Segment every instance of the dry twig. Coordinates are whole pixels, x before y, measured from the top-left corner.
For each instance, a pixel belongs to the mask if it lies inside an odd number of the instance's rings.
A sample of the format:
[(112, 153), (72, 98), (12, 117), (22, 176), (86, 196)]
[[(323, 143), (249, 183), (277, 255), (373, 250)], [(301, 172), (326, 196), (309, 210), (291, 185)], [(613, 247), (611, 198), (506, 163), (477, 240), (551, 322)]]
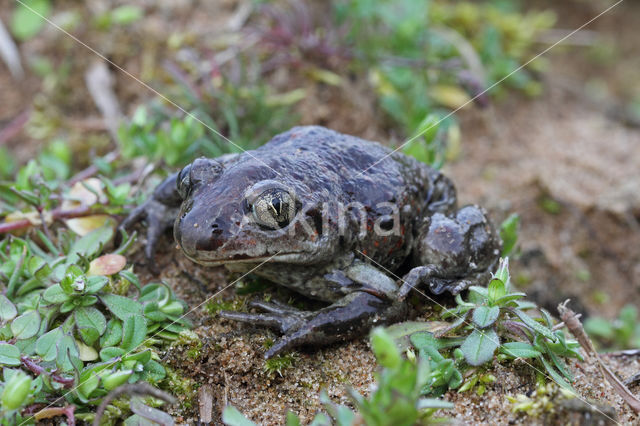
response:
[(581, 323), (577, 317), (576, 313), (566, 306), (569, 301), (568, 300), (558, 306), (560, 317), (564, 322), (569, 330), (576, 338), (589, 357), (593, 356), (597, 361), (602, 374), (615, 390), (636, 413), (640, 413), (640, 401), (608, 367), (603, 361), (595, 349), (591, 341), (585, 332)]

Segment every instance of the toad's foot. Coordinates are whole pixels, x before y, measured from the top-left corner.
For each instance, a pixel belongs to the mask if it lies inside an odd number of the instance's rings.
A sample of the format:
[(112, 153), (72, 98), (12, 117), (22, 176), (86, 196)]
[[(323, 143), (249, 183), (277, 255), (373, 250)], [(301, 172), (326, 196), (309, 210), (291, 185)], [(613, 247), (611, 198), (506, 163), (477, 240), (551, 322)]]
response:
[[(427, 286), (431, 293), (437, 295), (447, 291), (455, 295), (471, 286), (485, 286), (491, 277), (491, 272), (487, 271), (483, 271), (472, 273), (463, 278), (442, 278), (447, 275), (438, 267), (433, 265), (415, 267), (406, 274), (402, 280), (402, 285), (398, 293), (398, 300), (403, 301), (407, 296), (409, 292), (413, 289), (421, 293), (420, 287)], [(431, 296), (425, 295), (429, 298)]]
[(130, 228), (137, 223), (143, 220), (147, 221), (147, 239), (144, 252), (151, 269), (155, 269), (154, 256), (157, 243), (159, 239), (168, 228), (172, 227), (178, 212), (181, 200), (176, 188), (176, 178), (177, 174), (173, 174), (163, 181), (154, 191), (151, 197), (143, 204), (134, 209), (125, 220), (121, 223), (120, 228), (125, 230)]
[(253, 302), (252, 306), (265, 310), (268, 313), (245, 313), (225, 311), (220, 312), (220, 317), (243, 322), (271, 327), (285, 334), (264, 354), (267, 359), (298, 346), (305, 345), (324, 345), (338, 341), (345, 340), (364, 334), (375, 325), (396, 321), (406, 316), (406, 306), (402, 303), (384, 301), (370, 293), (360, 292), (354, 292), (344, 297), (332, 305), (314, 312), (302, 311), (280, 303), (258, 302)]

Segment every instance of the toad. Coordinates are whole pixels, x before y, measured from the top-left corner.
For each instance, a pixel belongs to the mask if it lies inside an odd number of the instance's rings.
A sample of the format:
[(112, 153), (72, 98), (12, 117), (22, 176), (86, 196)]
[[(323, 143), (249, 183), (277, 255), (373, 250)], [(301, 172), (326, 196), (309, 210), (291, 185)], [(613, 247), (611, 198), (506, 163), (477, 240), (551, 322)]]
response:
[(407, 295), (412, 288), (425, 288), (434, 294), (448, 292), (454, 295), (472, 285), (486, 285), (499, 258), (501, 242), (485, 211), (474, 205), (458, 208), (455, 187), (446, 176), (413, 158), (378, 144), (316, 126), (294, 127), (257, 149), (212, 159), (200, 158), (164, 180), (145, 203), (134, 210), (122, 225), (127, 227), (144, 218), (148, 222), (146, 256), (151, 259), (157, 242), (167, 228), (172, 226), (174, 238), (186, 257), (201, 265), (223, 265), (230, 270), (242, 273), (249, 271), (310, 298), (325, 302), (327, 306), (315, 311), (302, 311), (282, 302), (255, 300), (250, 304), (257, 312), (219, 312), (223, 318), (274, 328), (282, 335), (265, 354), (267, 358), (301, 345), (319, 345), (360, 336), (376, 325), (400, 321), (407, 316)]

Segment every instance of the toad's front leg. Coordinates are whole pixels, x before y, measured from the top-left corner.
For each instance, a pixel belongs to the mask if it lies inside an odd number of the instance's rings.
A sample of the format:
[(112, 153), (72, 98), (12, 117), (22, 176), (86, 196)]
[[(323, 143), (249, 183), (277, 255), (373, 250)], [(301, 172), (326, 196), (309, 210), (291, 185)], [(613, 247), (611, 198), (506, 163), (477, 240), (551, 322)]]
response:
[(177, 188), (178, 173), (174, 173), (157, 186), (148, 200), (133, 210), (120, 226), (123, 229), (129, 229), (136, 223), (142, 220), (146, 220), (147, 224), (147, 241), (145, 247), (145, 255), (150, 264), (153, 267), (155, 248), (159, 239), (168, 228), (172, 227), (179, 210), (182, 200)]
[(264, 356), (268, 358), (301, 345), (324, 345), (339, 341), (347, 340), (366, 335), (373, 326), (400, 321), (406, 317), (407, 309), (405, 304), (395, 298), (398, 288), (394, 280), (373, 266), (356, 259), (351, 265), (343, 269), (334, 270), (324, 275), (313, 279), (313, 287), (331, 289), (332, 294), (343, 295), (329, 306), (316, 311), (302, 311), (281, 303), (257, 301), (252, 302), (251, 306), (265, 313), (249, 313), (224, 311), (219, 314), (224, 318), (272, 328), (284, 334)]
[(252, 305), (268, 312), (266, 313), (249, 313), (226, 311), (220, 311), (220, 316), (224, 318), (273, 328), (284, 334), (264, 355), (267, 359), (298, 346), (305, 345), (326, 345), (334, 342), (346, 340), (365, 335), (374, 326), (398, 321), (406, 316), (406, 307), (404, 303), (389, 300), (385, 300), (366, 292), (357, 291), (349, 294), (331, 305), (317, 311), (300, 311), (288, 306), (277, 303), (253, 302)]

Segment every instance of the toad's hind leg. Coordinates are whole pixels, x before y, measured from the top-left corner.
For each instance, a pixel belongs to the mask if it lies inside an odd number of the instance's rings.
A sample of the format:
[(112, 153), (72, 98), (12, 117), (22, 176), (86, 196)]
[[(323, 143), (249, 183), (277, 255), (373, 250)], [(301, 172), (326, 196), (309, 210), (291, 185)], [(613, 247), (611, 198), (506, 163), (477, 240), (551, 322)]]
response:
[(449, 217), (441, 213), (436, 213), (426, 220), (419, 234), (413, 261), (417, 266), (410, 270), (403, 280), (398, 297), (402, 301), (411, 289), (427, 285), (431, 293), (438, 294), (447, 291), (454, 295), (472, 285), (486, 285), (499, 259), (501, 248), (501, 239), (482, 208), (473, 205), (462, 208)]
[(397, 321), (406, 315), (406, 306), (402, 303), (383, 299), (366, 292), (356, 291), (345, 296), (331, 305), (314, 312), (283, 310), (281, 305), (264, 306), (264, 301), (258, 306), (270, 313), (246, 313), (223, 311), (219, 313), (221, 317), (248, 323), (272, 327), (285, 334), (265, 353), (265, 358), (270, 358), (285, 351), (301, 345), (325, 345), (333, 342), (350, 339), (365, 334), (375, 325)]
[(414, 289), (430, 299), (432, 298), (427, 294), (422, 293), (420, 289), (426, 286), (432, 294), (438, 295), (446, 291), (450, 292), (452, 295), (456, 295), (460, 292), (472, 286), (484, 286), (491, 279), (491, 272), (487, 270), (478, 272), (471, 273), (463, 278), (441, 278), (447, 274), (439, 268), (433, 265), (414, 267), (402, 280), (402, 285), (398, 293), (398, 300), (405, 300), (409, 292)]

